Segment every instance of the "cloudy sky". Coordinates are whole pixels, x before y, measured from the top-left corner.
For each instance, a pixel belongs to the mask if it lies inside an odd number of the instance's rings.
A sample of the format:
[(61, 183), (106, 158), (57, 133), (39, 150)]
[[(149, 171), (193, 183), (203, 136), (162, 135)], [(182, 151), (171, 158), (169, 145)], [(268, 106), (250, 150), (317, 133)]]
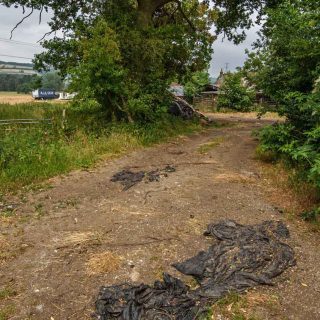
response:
[(258, 28), (254, 28), (247, 32), (247, 39), (243, 43), (239, 45), (235, 45), (231, 42), (225, 39), (224, 41), (222, 37), (217, 39), (213, 46), (214, 50), (213, 57), (211, 63), (210, 71), (209, 71), (212, 76), (217, 76), (221, 69), (226, 70), (226, 64), (228, 64), (228, 71), (234, 71), (238, 66), (242, 66), (244, 62), (246, 57), (245, 52), (246, 49), (251, 49), (251, 45), (257, 38), (257, 34)]
[[(5, 39), (9, 39), (11, 30), (22, 17), (22, 10), (13, 8), (9, 9), (0, 5), (0, 60), (5, 61), (30, 62), (34, 54), (41, 52), (41, 47), (35, 43), (49, 30), (45, 22), (51, 19), (49, 15), (43, 16), (42, 22), (39, 26), (38, 16), (35, 14), (22, 23), (13, 34), (13, 40), (18, 41), (26, 42), (31, 44), (23, 44), (15, 42), (5, 41)], [(251, 43), (256, 39), (256, 29), (248, 31), (248, 38), (243, 44), (236, 46), (226, 40), (219, 39), (215, 42), (213, 59), (211, 64), (210, 73), (213, 76), (218, 75), (222, 67), (225, 71), (226, 65), (228, 62), (228, 69), (232, 71), (238, 66), (243, 64), (245, 57), (245, 49), (250, 47)]]

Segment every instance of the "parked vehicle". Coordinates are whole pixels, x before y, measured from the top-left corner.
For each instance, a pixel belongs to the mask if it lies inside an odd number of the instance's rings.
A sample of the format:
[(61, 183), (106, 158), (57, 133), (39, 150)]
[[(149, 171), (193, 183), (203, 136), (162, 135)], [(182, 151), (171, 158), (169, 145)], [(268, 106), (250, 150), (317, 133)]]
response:
[(62, 92), (57, 93), (59, 94), (59, 100), (70, 100), (74, 99), (77, 94), (78, 93), (72, 93)]
[(33, 91), (32, 90), (32, 95), (34, 99), (39, 100), (46, 100), (57, 99), (59, 97), (56, 93), (55, 90), (47, 89), (38, 89)]

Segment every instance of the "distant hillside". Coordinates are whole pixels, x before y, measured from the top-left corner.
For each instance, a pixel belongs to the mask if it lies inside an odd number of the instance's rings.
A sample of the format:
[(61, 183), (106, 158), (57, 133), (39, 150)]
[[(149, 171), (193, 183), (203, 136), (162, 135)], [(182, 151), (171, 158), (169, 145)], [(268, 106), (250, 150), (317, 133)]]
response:
[(29, 63), (8, 62), (5, 61), (0, 61), (0, 74), (13, 75), (33, 75), (39, 73), (34, 70), (33, 69), (33, 64)]
[(5, 67), (14, 68), (18, 68), (16, 67), (28, 69), (33, 69), (33, 64), (29, 63), (24, 63), (12, 62), (0, 61), (0, 67), (5, 66)]

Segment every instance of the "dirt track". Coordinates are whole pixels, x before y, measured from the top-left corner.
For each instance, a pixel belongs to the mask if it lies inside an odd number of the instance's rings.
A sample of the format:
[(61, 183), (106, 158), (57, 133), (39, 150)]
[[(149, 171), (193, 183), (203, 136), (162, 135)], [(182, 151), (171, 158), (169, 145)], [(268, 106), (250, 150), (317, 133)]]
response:
[[(8, 260), (0, 266), (0, 286), (14, 287), (18, 295), (0, 301), (0, 305), (14, 305), (13, 319), (89, 319), (93, 309), (94, 298), (100, 285), (121, 283), (125, 281), (151, 283), (165, 271), (177, 274), (169, 264), (192, 256), (208, 245), (202, 234), (207, 224), (226, 218), (245, 224), (252, 224), (271, 219), (283, 220), (288, 224), (292, 237), (289, 244), (296, 250), (297, 266), (281, 276), (274, 287), (256, 289), (257, 294), (277, 297), (277, 304), (263, 303), (259, 305), (257, 319), (320, 319), (320, 273), (319, 236), (311, 233), (304, 227), (290, 220), (276, 209), (282, 203), (271, 203), (263, 180), (260, 175), (258, 162), (254, 160), (254, 151), (257, 143), (251, 135), (252, 130), (262, 126), (265, 122), (251, 119), (241, 120), (233, 118), (233, 124), (217, 128), (189, 137), (181, 137), (170, 143), (139, 151), (107, 163), (94, 170), (77, 172), (50, 180), (52, 188), (28, 194), (15, 212), (21, 217), (18, 222), (2, 224), (1, 247), (7, 251)], [(109, 182), (112, 175), (126, 167), (135, 170), (151, 170), (164, 167), (169, 164), (175, 167), (177, 171), (153, 183), (140, 183), (123, 193), (121, 184)]]

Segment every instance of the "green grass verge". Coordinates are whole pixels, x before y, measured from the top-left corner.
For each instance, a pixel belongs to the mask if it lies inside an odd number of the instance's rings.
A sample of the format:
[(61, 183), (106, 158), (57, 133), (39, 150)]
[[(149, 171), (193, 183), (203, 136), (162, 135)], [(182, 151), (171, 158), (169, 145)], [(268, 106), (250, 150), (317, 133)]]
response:
[[(93, 105), (84, 108), (79, 108), (66, 105), (38, 104), (6, 105), (0, 105), (0, 119), (31, 118), (43, 118), (52, 119), (52, 124), (0, 126), (0, 193), (11, 192), (27, 185), (39, 183), (45, 179), (77, 169), (90, 167), (102, 159), (119, 155), (143, 147), (150, 146), (156, 143), (163, 142), (174, 136), (188, 134), (201, 129), (201, 124), (194, 122), (188, 122), (165, 115), (156, 122), (146, 124), (108, 123), (105, 119), (104, 111)], [(66, 118), (62, 124), (62, 109), (66, 109)]]

